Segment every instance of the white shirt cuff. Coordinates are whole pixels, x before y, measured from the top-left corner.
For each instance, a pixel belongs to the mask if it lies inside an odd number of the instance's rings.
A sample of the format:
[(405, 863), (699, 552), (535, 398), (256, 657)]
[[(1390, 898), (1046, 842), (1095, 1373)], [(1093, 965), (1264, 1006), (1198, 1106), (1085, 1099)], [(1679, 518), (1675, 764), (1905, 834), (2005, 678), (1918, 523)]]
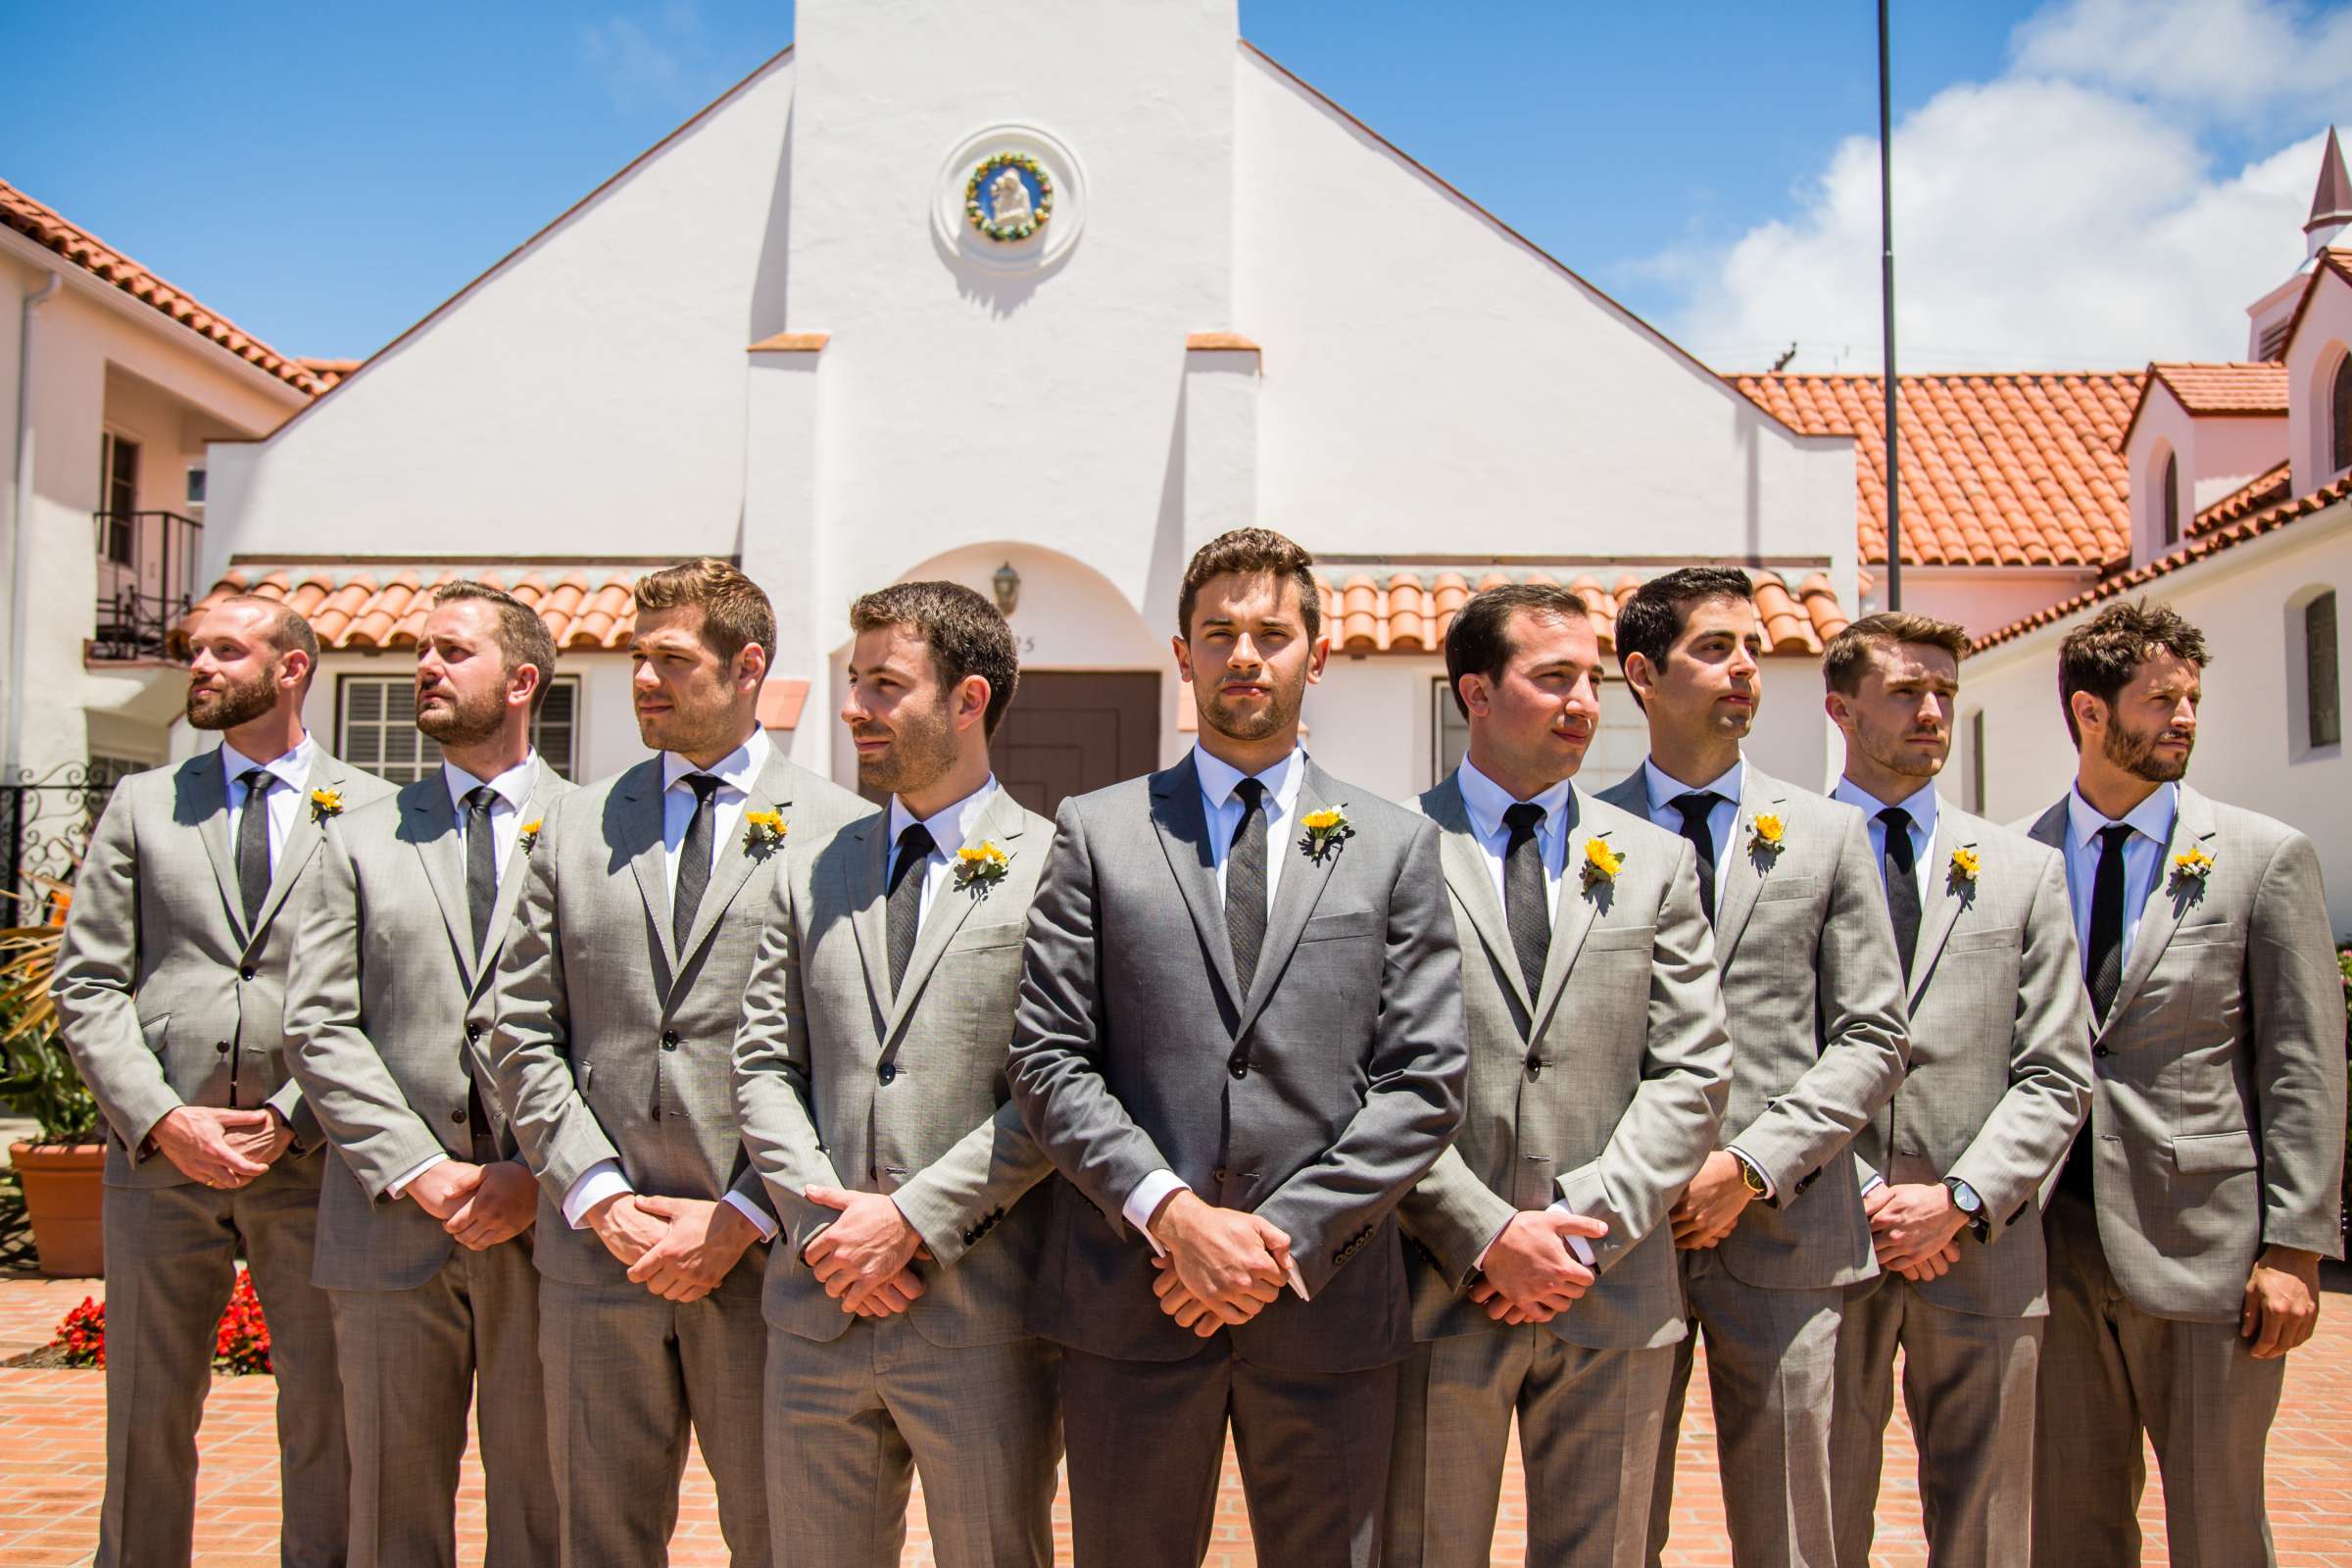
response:
[(730, 1191), (720, 1200), (732, 1207), (754, 1224), (763, 1242), (773, 1242), (781, 1230), (777, 1220), (737, 1192)]
[(1151, 1234), (1149, 1224), (1169, 1197), (1178, 1191), (1190, 1191), (1189, 1185), (1173, 1172), (1163, 1168), (1145, 1177), (1130, 1194), (1122, 1206), (1122, 1215), (1130, 1226), (1143, 1235), (1156, 1255), (1165, 1255), (1164, 1250)]
[(424, 1172), (452, 1158), (444, 1152), (436, 1152), (394, 1180), (385, 1190), (394, 1200), (405, 1197), (407, 1187)]
[(1749, 1157), (1736, 1146), (1731, 1146), (1727, 1152), (1732, 1153), (1757, 1172), (1765, 1182), (1765, 1190), (1762, 1196), (1765, 1200), (1772, 1200), (1777, 1195), (1777, 1185), (1769, 1171), (1759, 1162)]
[[(1562, 1239), (1571, 1255), (1580, 1263), (1589, 1268), (1596, 1268), (1596, 1256), (1586, 1238), (1576, 1235), (1568, 1235)], [(1476, 1257), (1474, 1269), (1483, 1270), (1486, 1258), (1495, 1240), (1500, 1240), (1500, 1229)], [(1550, 1211), (1565, 1214), (1572, 1214), (1576, 1212), (1563, 1199), (1548, 1206)], [(1510, 1222), (1506, 1221), (1505, 1230)]]
[(617, 1160), (603, 1160), (592, 1166), (579, 1177), (565, 1196), (561, 1209), (564, 1220), (574, 1230), (583, 1229), (587, 1212), (608, 1198), (634, 1193), (634, 1189), (622, 1172)]
[(1884, 1176), (1873, 1170), (1861, 1186), (1860, 1193), (1865, 1196), (1882, 1186), (1886, 1185)]

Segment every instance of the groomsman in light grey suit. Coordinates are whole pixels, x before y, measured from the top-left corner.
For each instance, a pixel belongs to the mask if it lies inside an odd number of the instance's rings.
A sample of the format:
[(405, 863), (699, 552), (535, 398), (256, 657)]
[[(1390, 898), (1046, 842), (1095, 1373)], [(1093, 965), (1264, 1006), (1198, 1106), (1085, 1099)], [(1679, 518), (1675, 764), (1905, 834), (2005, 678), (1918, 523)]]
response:
[[(1650, 758), (1601, 799), (1681, 835), (1692, 845), (1703, 906), (1711, 912), (1734, 1053), (1734, 1075), (1723, 1135), (1671, 1214), (1690, 1319), (1704, 1333), (1730, 1536), (1740, 1568), (1824, 1568), (1834, 1560), (1829, 1444), (1832, 1385), (1844, 1288), (1878, 1272), (1848, 1145), (1901, 1083), (1908, 1052), (1901, 971), (1868, 833), (1859, 811), (1763, 775), (1740, 753), (1760, 702), (1761, 632), (1744, 573), (1692, 566), (1650, 579), (1618, 611), (1616, 655), (1650, 726)], [(1696, 1336), (1679, 1342), (1651, 1507), (1649, 1560), (1658, 1562), (1670, 1523), (1676, 1440)]]
[(517, 1155), (486, 1063), (488, 990), (540, 817), (570, 787), (532, 752), (529, 727), (553, 677), (557, 650), (534, 611), (495, 587), (461, 580), (438, 588), (416, 645), (416, 726), (442, 747), (442, 764), (388, 799), (343, 815), (306, 889), (287, 986), (291, 1066), (335, 1149), (322, 1185), (315, 1279), (332, 1302), (352, 1464), (350, 1565), (455, 1565), (458, 1476), (477, 1386), (489, 1568), (526, 1568), (556, 1560), (555, 1500), (538, 1348), (538, 1291), (526, 1234), (537, 1211), (537, 1184)]
[(1713, 1148), (1730, 1083), (1731, 1052), (1690, 847), (1642, 818), (1586, 795), (1572, 783), (1598, 723), (1600, 652), (1583, 601), (1567, 589), (1534, 584), (1491, 589), (1466, 603), (1446, 632), (1447, 679), (1469, 726), (1468, 756), (1453, 775), (1420, 798), (1421, 808), (1442, 829), (1441, 859), (1457, 928), (1464, 933), (1463, 986), (1472, 1054), (1462, 1134), (1401, 1203), (1417, 1348), (1401, 1379), (1385, 1560), (1395, 1566), (1487, 1562), (1514, 1414), (1526, 1472), (1528, 1560), (1561, 1567), (1632, 1568), (1645, 1558), (1648, 1510), (1675, 1343), (1688, 1332), (1667, 1212)]
[(934, 1554), (944, 1568), (1043, 1568), (1054, 1559), (1050, 1515), (1060, 1450), (1057, 1350), (1027, 1332), (1025, 1316), (1043, 1236), (1044, 1204), (1023, 1195), (1052, 1170), (1008, 1100), (1004, 1077), (1029, 906), (1051, 839), (1053, 824), (1023, 809), (991, 775), (987, 742), (1015, 694), (1018, 659), (1008, 626), (985, 597), (953, 582), (911, 582), (869, 593), (854, 603), (845, 708), (863, 786), (890, 792), (890, 808), (800, 852), (779, 878), (736, 1046), (736, 1101), (746, 1145), (785, 1225), (767, 1265), (766, 1444), (770, 1515), (789, 1561), (814, 1568), (897, 1568), (911, 1474), (921, 1473)]
[(776, 629), (768, 597), (730, 564), (708, 558), (652, 573), (637, 582), (633, 697), (642, 739), (662, 755), (565, 797), (547, 813), (497, 976), (492, 1066), (518, 1144), (542, 1185), (535, 1233), (550, 1445), (558, 1491), (561, 1560), (568, 1568), (627, 1568), (665, 1561), (692, 1425), (715, 1487), (720, 1528), (736, 1565), (766, 1565), (773, 1554), (762, 1458), (760, 1390), (765, 1345), (759, 1282), (778, 1221), (739, 1138), (730, 1068), (740, 1007), (779, 867), (804, 845), (872, 810), (859, 799), (786, 760), (762, 732), (756, 710)]
[(2319, 1258), (2339, 1256), (2345, 1093), (2344, 1013), (2316, 853), (2307, 837), (2271, 818), (2214, 802), (2185, 785), (2208, 652), (2202, 634), (2171, 609), (2143, 602), (2113, 605), (2067, 636), (2059, 652), (2060, 697), (2080, 760), (2074, 789), (2032, 825), (2033, 836), (2063, 855), (2092, 1011), (2094, 1103), (2046, 1210), (2051, 1306), (2039, 1393), (2033, 1561), (2039, 1568), (2138, 1563), (2143, 1431), (2161, 1464), (2172, 1563), (2216, 1568), (2275, 1562), (2265, 1505), (2265, 1451), (2288, 1355), (2317, 1326)]
[(196, 1433), (209, 1388), (216, 1327), (230, 1295), (240, 1243), (271, 1331), (281, 1466), (281, 1560), (292, 1568), (344, 1562), (349, 1472), (328, 1305), (311, 1282), (323, 1135), (284, 1062), (284, 982), (294, 924), (286, 909), (336, 815), (391, 793), (387, 784), (331, 757), (303, 727), (300, 709), (316, 668), (318, 643), (307, 622), (275, 600), (236, 596), (210, 609), (190, 630), (189, 723), (221, 734), (221, 746), (117, 784), (77, 878), (53, 987), (65, 1043), (107, 1118), (107, 1474), (96, 1562), (109, 1568), (188, 1563), (196, 1498)]
[(1199, 1564), (1209, 1541), (1226, 1427), (1233, 1425), (1259, 1557), (1288, 1568), (1378, 1562), (1398, 1367), (1413, 1347), (1395, 1203), (1435, 1161), (1458, 1128), (1466, 1058), (1458, 956), (1434, 825), (1322, 773), (1298, 748), (1299, 703), (1327, 658), (1308, 555), (1280, 534), (1252, 527), (1218, 536), (1193, 557), (1180, 587), (1175, 654), (1200, 716), (1200, 745), (1172, 769), (1063, 802), (1030, 922), (1010, 1078), (1027, 1123), (1057, 1167), (1032, 1324), (1062, 1348), (1075, 1554), (1081, 1564)]
[(2047, 1311), (2039, 1200), (2089, 1106), (2088, 1019), (2062, 863), (2056, 854), (1939, 800), (1934, 782), (1950, 752), (1952, 712), (1970, 638), (1959, 625), (1916, 615), (1885, 612), (1860, 619), (1832, 639), (1824, 657), (1827, 710), (1845, 738), (1845, 768), (1832, 795), (1865, 813), (1909, 987), (1912, 1051), (1904, 1086), (1853, 1142), (1882, 1274), (1849, 1286), (1839, 1338), (1832, 1444), (1839, 1563), (1867, 1564), (1899, 1348), (1931, 1561), (1940, 1566), (2023, 1564), (2030, 1550), (2035, 1373)]

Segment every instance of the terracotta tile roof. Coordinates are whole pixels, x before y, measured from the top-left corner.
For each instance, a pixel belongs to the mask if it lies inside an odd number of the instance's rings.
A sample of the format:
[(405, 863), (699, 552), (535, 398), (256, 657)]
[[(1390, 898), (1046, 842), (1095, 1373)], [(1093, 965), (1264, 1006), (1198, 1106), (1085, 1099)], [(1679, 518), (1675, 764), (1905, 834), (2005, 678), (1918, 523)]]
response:
[[(1898, 380), (1900, 503), (1905, 564), (2099, 566), (2129, 553), (2128, 476), (2120, 443), (2141, 393), (2140, 372), (1902, 375)], [(1855, 438), (1857, 531), (1864, 563), (1885, 564), (1886, 536), (1883, 377), (1786, 372), (1729, 376), (1736, 386), (1802, 433)]]
[(2273, 362), (2179, 363), (2153, 362), (2148, 368), (2149, 376), (2165, 385), (2191, 415), (2221, 415), (2243, 414), (2283, 416), (2288, 410), (2288, 377), (2284, 365)]
[(2289, 498), (2291, 486), (2291, 463), (2282, 460), (2278, 465), (2254, 478), (2242, 487), (2198, 513), (2190, 527), (2190, 537), (2195, 537)]
[(220, 346), (307, 393), (318, 394), (326, 385), (301, 361), (284, 356), (209, 310), (146, 269), (5, 180), (0, 180), (0, 223), (78, 266)]
[[(367, 570), (339, 572), (321, 566), (274, 569), (257, 576), (243, 569), (231, 569), (199, 601), (177, 630), (182, 635), (193, 620), (219, 601), (236, 594), (251, 594), (287, 603), (310, 621), (323, 649), (336, 651), (414, 648), (431, 603), (431, 589), (462, 574), (446, 569), (427, 579), (406, 569), (381, 578)], [(539, 571), (482, 571), (466, 574), (511, 593), (537, 611), (561, 651), (612, 652), (625, 649), (634, 630), (633, 571), (573, 569), (551, 578)], [(175, 635), (173, 653), (185, 658), (180, 636)]]
[[(1474, 582), (1460, 571), (1443, 571), (1430, 575), (1397, 569), (1387, 573), (1353, 572), (1335, 585), (1329, 577), (1317, 575), (1319, 595), (1335, 653), (1441, 654), (1451, 618), (1473, 593), (1511, 582), (1558, 583), (1562, 579), (1540, 571), (1516, 577), (1494, 571)], [(1793, 589), (1776, 572), (1752, 569), (1753, 594), (1771, 653), (1819, 655), (1825, 641), (1849, 622), (1826, 574), (1812, 573)], [(1591, 575), (1579, 575), (1565, 584), (1584, 598), (1603, 652), (1613, 652), (1616, 610), (1640, 587), (1642, 578), (1628, 573), (1607, 588)]]
[(2319, 490), (2207, 525), (2206, 519), (2240, 498), (2233, 496), (2199, 516), (2200, 533), (2170, 554), (2135, 568), (2114, 572), (2089, 589), (2035, 612), (1976, 640), (1977, 653), (2064, 620), (2092, 605), (2145, 586), (2230, 549), (2332, 507), (2352, 494), (2352, 473)]
[(359, 368), (363, 361), (353, 358), (324, 358), (298, 356), (296, 363), (310, 372), (320, 384), (320, 390), (330, 388)]

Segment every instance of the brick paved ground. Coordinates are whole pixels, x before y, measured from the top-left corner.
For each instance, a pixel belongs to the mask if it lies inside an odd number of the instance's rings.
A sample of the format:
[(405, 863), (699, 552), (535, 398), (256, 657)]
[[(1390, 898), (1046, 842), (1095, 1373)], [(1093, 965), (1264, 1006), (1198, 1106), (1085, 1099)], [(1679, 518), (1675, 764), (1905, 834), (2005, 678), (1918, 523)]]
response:
[[(15, 1568), (61, 1568), (89, 1561), (103, 1474), (103, 1379), (95, 1372), (0, 1368), (0, 1562)], [(2352, 1296), (2328, 1296), (2318, 1341), (2293, 1358), (2271, 1448), (2270, 1500), (2282, 1568), (2352, 1568)], [(222, 1378), (216, 1383), (201, 1438), (203, 1456), (197, 1561), (207, 1568), (274, 1568), (276, 1510), (270, 1385), (267, 1378)], [(1689, 1568), (1729, 1563), (1703, 1378), (1697, 1381), (1680, 1450), (1676, 1529), (1666, 1561)], [(45, 1344), (58, 1317), (99, 1287), (93, 1283), (0, 1279), (0, 1359)], [(1899, 1412), (1888, 1443), (1887, 1480), (1880, 1511), (1879, 1568), (1917, 1568), (1925, 1562), (1908, 1435)], [(680, 1568), (717, 1568), (725, 1562), (708, 1479), (698, 1461), (690, 1467), (673, 1562)], [(1210, 1565), (1237, 1568), (1254, 1563), (1238, 1480), (1229, 1462)], [(1524, 1503), (1514, 1484), (1507, 1495), (1493, 1561), (1522, 1563)], [(461, 1505), (462, 1551), (479, 1551), (480, 1474), (469, 1458)], [(2162, 1498), (2153, 1485), (2143, 1510), (2150, 1565), (2164, 1563)], [(917, 1495), (905, 1563), (930, 1565)], [(1057, 1513), (1066, 1557), (1066, 1514)]]

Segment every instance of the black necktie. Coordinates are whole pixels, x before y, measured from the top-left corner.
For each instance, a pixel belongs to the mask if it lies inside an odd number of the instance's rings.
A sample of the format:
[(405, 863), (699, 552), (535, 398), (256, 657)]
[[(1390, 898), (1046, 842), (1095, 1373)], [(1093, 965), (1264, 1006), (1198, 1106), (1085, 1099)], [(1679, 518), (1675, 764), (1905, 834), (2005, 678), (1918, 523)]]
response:
[(1229, 849), (1225, 894), (1226, 918), (1238, 981), (1245, 995), (1250, 990), (1263, 944), (1267, 918), (1267, 822), (1263, 808), (1265, 785), (1256, 778), (1243, 778), (1235, 787), (1235, 795), (1243, 802), (1244, 811)]
[[(2133, 829), (2123, 823), (2112, 823), (2099, 830), (2100, 854), (2093, 884), (2085, 971), (2095, 1017), (2103, 1025), (2120, 987), (2125, 920), (2126, 849)], [(2080, 1130), (2061, 1170), (2060, 1189), (2087, 1201), (2095, 1200), (2093, 1170), (2097, 1131), (2095, 1105), (2092, 1119)]]
[(1679, 796), (1670, 803), (1682, 815), (1681, 835), (1693, 845), (1696, 855), (1696, 865), (1702, 908), (1711, 927), (1714, 923), (1716, 899), (1715, 889), (1716, 867), (1714, 840), (1709, 821), (1713, 808), (1724, 797), (1710, 791), (1695, 791)]
[(1884, 827), (1883, 877), (1902, 970), (1906, 981), (1910, 978), (1922, 913), (1916, 871), (1917, 862), (1911, 836), (1912, 817), (1902, 807), (1889, 807), (1878, 813), (1877, 819)]
[(268, 794), (272, 775), (262, 768), (252, 768), (239, 777), (247, 792), (239, 819), (236, 862), (243, 915), (248, 934), (252, 932), (268, 894), (271, 872), (268, 808)]
[(712, 870), (714, 828), (714, 797), (722, 781), (714, 775), (697, 772), (683, 775), (683, 781), (695, 792), (696, 804), (681, 845), (673, 895), (673, 942), (683, 965), (688, 938)]
[(905, 829), (897, 841), (897, 856), (888, 880), (886, 922), (889, 969), (892, 992), (895, 998), (906, 971), (919, 929), (926, 864), (937, 844), (927, 825), (916, 821)]
[(482, 950), (497, 893), (497, 877), (491, 808), (498, 793), (485, 784), (470, 791), (466, 798), (466, 891), (475, 955)]
[(1517, 803), (1506, 808), (1502, 819), (1510, 831), (1504, 853), (1504, 902), (1507, 929), (1531, 998), (1540, 990), (1550, 939), (1550, 919), (1538, 830), (1545, 814), (1543, 808), (1533, 803)]

